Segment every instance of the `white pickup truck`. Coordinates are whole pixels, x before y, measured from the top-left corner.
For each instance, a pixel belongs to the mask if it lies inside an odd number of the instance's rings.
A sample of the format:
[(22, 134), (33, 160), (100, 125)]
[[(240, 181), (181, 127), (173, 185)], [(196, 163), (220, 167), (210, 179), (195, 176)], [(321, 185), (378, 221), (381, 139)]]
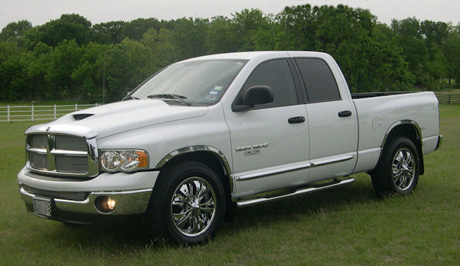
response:
[(435, 151), (440, 145), (438, 101), (432, 92), (406, 93), (375, 93), (351, 95), (341, 70), (330, 55), (317, 52), (282, 51), (278, 52), (252, 52), (221, 54), (199, 57), (172, 64), (152, 76), (121, 101), (69, 114), (50, 123), (33, 126), (26, 131), (26, 165), (18, 174), (20, 194), (29, 212), (38, 216), (67, 223), (87, 223), (136, 217), (143, 217), (151, 234), (183, 244), (203, 243), (213, 236), (225, 217), (231, 217), (234, 208), (260, 203), (346, 184), (352, 182), (351, 174), (365, 172), (371, 174), (373, 187), (379, 195), (408, 194), (415, 189), (420, 175), (424, 172), (423, 155)]

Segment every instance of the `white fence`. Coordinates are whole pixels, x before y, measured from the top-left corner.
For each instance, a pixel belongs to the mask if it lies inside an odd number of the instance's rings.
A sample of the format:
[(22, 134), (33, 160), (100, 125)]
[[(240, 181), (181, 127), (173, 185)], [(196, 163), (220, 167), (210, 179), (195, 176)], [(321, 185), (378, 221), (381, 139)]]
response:
[(14, 105), (0, 106), (0, 122), (7, 122), (34, 121), (50, 121), (58, 118), (68, 113), (88, 108), (97, 106), (99, 104), (85, 104), (63, 105), (41, 105), (19, 106)]

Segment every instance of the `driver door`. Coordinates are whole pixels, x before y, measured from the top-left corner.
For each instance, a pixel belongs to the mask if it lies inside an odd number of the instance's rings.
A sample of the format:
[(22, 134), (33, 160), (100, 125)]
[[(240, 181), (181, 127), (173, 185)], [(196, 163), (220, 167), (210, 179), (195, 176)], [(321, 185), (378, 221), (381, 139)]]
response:
[(228, 109), (225, 115), (231, 138), (233, 169), (235, 184), (234, 197), (241, 197), (265, 191), (304, 184), (308, 179), (310, 163), (308, 162), (309, 150), (309, 137), (306, 108), (298, 98), (298, 89), (292, 76), (291, 63), (287, 58), (264, 61), (255, 68), (243, 86), (234, 103), (236, 104), (243, 99), (246, 91), (252, 86), (268, 86), (273, 94), (273, 102), (265, 104), (258, 105), (243, 111), (232, 111)]

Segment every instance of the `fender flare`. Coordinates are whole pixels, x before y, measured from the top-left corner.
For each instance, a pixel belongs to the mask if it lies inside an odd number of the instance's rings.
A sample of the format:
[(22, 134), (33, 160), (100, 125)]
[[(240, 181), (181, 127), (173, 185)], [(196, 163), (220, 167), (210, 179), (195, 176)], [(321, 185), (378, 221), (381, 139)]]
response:
[(192, 145), (194, 146), (189, 146), (178, 149), (171, 152), (162, 158), (156, 166), (157, 169), (161, 168), (174, 158), (178, 156), (190, 153), (199, 152), (206, 152), (211, 154), (215, 156), (221, 163), (225, 173), (227, 174), (230, 187), (230, 193), (233, 194), (234, 185), (234, 181), (232, 176), (231, 171), (230, 165), (226, 157), (223, 152), (216, 148), (212, 146), (204, 145)]

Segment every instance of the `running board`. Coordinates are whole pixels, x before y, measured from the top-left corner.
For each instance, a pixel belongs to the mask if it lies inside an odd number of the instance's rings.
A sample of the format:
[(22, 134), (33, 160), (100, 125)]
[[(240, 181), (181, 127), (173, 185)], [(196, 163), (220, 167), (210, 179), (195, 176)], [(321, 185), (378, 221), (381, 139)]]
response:
[(302, 194), (311, 193), (318, 191), (324, 190), (335, 187), (340, 186), (354, 182), (354, 179), (350, 179), (340, 180), (336, 180), (330, 183), (324, 184), (320, 186), (303, 188), (294, 191), (290, 193), (279, 195), (273, 196), (260, 197), (238, 201), (236, 203), (238, 207), (244, 207), (256, 204), (272, 201), (281, 199)]

